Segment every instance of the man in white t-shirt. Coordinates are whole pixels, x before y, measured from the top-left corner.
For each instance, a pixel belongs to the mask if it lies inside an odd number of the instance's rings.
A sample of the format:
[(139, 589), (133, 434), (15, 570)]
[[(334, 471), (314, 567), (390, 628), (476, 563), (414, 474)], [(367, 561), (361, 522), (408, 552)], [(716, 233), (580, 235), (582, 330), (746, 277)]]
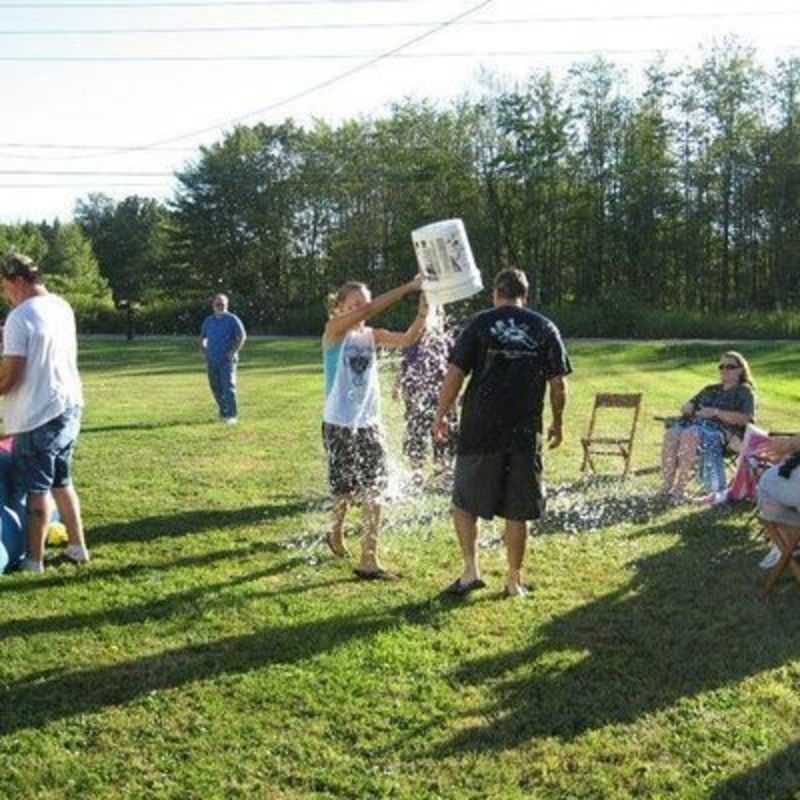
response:
[(13, 307), (3, 328), (3, 356), (0, 365), (0, 394), (5, 396), (5, 429), (15, 437), (14, 454), (19, 478), (27, 493), (28, 515), (28, 546), (23, 568), (33, 572), (43, 572), (45, 532), (51, 515), (51, 493), (68, 533), (69, 543), (64, 555), (78, 564), (90, 561), (84, 535), (78, 496), (72, 484), (71, 465), (73, 450), (79, 433), (83, 394), (77, 367), (77, 339), (74, 313), (66, 300), (48, 292), (42, 282), (38, 267), (31, 259), (19, 254), (11, 254), (0, 261), (0, 279), (5, 297)]

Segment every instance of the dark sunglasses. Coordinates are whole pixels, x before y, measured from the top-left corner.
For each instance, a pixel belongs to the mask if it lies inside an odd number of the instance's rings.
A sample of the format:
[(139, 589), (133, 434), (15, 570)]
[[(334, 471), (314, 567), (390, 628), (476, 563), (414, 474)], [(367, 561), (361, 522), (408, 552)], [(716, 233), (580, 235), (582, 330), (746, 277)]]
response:
[(724, 364), (720, 363), (718, 368), (721, 370), (730, 370), (742, 368), (740, 364), (732, 364), (728, 363)]

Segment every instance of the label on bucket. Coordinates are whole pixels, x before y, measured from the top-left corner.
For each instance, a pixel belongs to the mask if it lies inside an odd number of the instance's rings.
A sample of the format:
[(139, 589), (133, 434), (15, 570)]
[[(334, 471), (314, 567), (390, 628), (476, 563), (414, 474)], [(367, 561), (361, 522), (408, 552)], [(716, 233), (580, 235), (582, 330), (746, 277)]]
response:
[(463, 223), (459, 218), (435, 223), (413, 231), (412, 238), (420, 271), (423, 277), (423, 288), (431, 303), (441, 305), (472, 296), (483, 288), (481, 277), (475, 263)]

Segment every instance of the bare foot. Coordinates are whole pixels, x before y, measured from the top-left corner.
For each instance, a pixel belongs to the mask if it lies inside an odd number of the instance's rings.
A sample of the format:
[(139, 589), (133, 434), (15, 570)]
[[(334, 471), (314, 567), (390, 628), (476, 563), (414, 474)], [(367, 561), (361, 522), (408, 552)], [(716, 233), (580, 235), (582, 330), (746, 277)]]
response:
[(526, 598), (529, 594), (529, 589), (524, 583), (513, 582), (515, 583), (507, 583), (505, 587), (505, 593), (508, 598)]
[(328, 532), (325, 538), (326, 544), (333, 555), (337, 558), (349, 558), (351, 554), (347, 547), (345, 546), (341, 532), (338, 535), (334, 532)]

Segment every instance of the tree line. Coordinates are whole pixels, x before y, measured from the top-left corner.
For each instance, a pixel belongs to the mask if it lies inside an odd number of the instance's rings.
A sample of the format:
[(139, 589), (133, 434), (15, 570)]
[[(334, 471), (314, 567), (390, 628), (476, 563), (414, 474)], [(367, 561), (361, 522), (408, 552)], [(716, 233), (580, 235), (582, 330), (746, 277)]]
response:
[(797, 308), (800, 253), (800, 59), (779, 60), (769, 71), (758, 63), (754, 50), (737, 40), (726, 40), (708, 51), (700, 66), (669, 69), (661, 59), (646, 68), (634, 92), (619, 67), (601, 57), (575, 65), (559, 80), (547, 71), (536, 71), (514, 86), (487, 77), (473, 93), (444, 106), (424, 101), (399, 101), (383, 116), (301, 127), (292, 122), (236, 127), (180, 169), (176, 193), (167, 205), (133, 195), (119, 203), (95, 193), (77, 203), (73, 226), (91, 246), (101, 282), (106, 281), (115, 298), (141, 303), (201, 303), (212, 291), (227, 290), (252, 329), (316, 332), (324, 319), (324, 295), (347, 278), (363, 279), (380, 291), (408, 278), (416, 270), (409, 234), (416, 227), (447, 217), (463, 217), (485, 283), (505, 265), (525, 269), (535, 287), (536, 301), (548, 307), (637, 307), (661, 311), (748, 312)]

